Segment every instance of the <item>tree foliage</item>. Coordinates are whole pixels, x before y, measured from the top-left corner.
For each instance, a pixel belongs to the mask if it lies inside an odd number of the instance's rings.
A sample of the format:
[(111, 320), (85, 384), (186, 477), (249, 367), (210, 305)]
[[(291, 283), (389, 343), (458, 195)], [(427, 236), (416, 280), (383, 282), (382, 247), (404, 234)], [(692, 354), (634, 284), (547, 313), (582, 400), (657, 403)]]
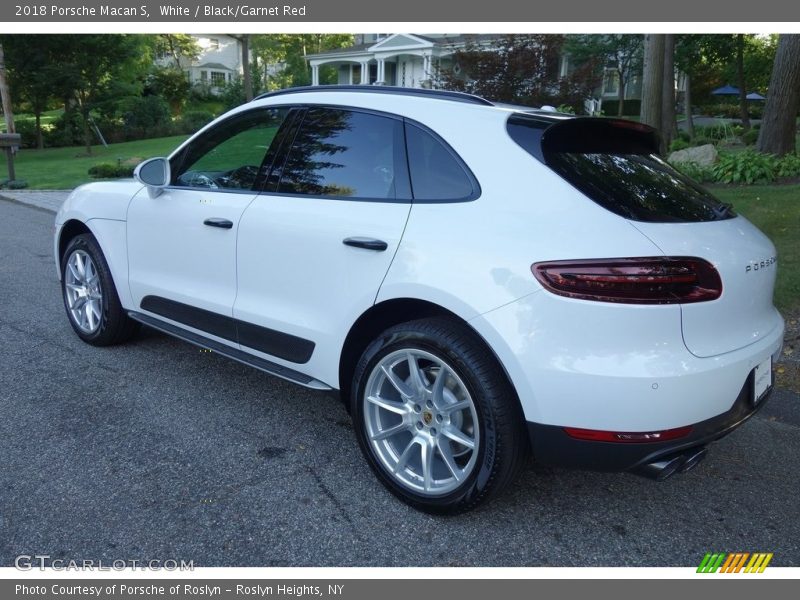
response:
[(536, 34), (532, 35), (510, 35), (488, 41), (470, 40), (463, 49), (456, 51), (452, 57), (452, 64), (440, 68), (435, 78), (437, 87), (472, 93), (492, 100), (525, 105), (567, 105), (580, 109), (598, 83), (596, 61), (586, 61), (566, 76), (562, 76), (560, 70), (565, 41), (565, 36)]
[(624, 113), (624, 101), (626, 97), (626, 87), (634, 75), (641, 71), (643, 58), (643, 39), (642, 35), (626, 34), (593, 34), (568, 36), (565, 48), (572, 62), (578, 65), (584, 65), (588, 62), (594, 63), (599, 70), (598, 77), (602, 78), (606, 68), (613, 69), (618, 80), (618, 101), (617, 114), (621, 117)]

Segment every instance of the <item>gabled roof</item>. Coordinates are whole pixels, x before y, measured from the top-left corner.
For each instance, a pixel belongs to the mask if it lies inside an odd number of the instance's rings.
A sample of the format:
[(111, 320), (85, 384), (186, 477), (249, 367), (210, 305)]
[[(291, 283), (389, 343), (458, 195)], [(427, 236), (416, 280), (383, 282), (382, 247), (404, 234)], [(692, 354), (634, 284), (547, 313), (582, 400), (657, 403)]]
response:
[(204, 63), (200, 65), (195, 66), (195, 68), (208, 69), (218, 70), (233, 71), (230, 67), (224, 65), (224, 64), (212, 62)]

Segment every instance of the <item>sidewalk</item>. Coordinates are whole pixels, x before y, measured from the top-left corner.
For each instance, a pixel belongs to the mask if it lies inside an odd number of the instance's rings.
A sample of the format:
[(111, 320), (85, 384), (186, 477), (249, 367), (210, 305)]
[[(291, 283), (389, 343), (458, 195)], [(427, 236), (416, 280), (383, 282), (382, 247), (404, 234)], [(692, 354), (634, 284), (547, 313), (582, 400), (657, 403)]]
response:
[(28, 191), (12, 190), (0, 190), (0, 199), (4, 199), (49, 211), (55, 214), (71, 192), (71, 190), (32, 190)]

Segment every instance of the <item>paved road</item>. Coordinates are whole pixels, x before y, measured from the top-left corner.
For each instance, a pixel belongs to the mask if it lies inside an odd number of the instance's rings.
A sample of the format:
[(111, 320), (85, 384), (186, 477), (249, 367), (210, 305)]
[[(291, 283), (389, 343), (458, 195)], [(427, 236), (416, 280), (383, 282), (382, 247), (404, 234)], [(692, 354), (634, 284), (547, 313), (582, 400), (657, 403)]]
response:
[(122, 347), (101, 350), (81, 343), (71, 330), (64, 315), (51, 257), (52, 214), (0, 200), (0, 565), (10, 565), (18, 554), (42, 553), (66, 559), (184, 559), (206, 566), (473, 565), (631, 566), (696, 565), (706, 551), (774, 551), (774, 565), (800, 565), (800, 468), (800, 406), (798, 395), (780, 389), (756, 419), (715, 446), (709, 458), (695, 471), (660, 484), (626, 474), (601, 474), (530, 467), (511, 492), (485, 508), (460, 517), (436, 518), (415, 512), (394, 499), (374, 480), (356, 448), (349, 416), (335, 399), (302, 389), (151, 331)]

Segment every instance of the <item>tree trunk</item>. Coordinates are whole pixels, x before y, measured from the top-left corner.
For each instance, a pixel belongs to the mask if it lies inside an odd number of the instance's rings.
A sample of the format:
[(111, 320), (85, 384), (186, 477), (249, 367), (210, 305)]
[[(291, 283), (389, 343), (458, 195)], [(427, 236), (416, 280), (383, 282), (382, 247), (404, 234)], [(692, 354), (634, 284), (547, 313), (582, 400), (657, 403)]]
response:
[(685, 75), (685, 94), (684, 99), (686, 123), (686, 129), (690, 139), (694, 139), (695, 134), (692, 111), (691, 80), (691, 75), (687, 72)]
[(0, 102), (1, 100), (6, 126), (6, 133), (16, 133), (13, 117), (12, 103), (6, 77), (6, 73), (3, 48), (0, 42)]
[(771, 76), (767, 98), (757, 144), (757, 149), (761, 152), (782, 156), (795, 150), (795, 139), (797, 128), (797, 115), (800, 108), (800, 34), (782, 34), (779, 39), (776, 55)]
[(35, 114), (35, 128), (37, 149), (41, 150), (44, 149), (43, 136), (41, 126), (41, 111), (37, 110)]
[(241, 36), (242, 52), (243, 80), (245, 99), (248, 102), (253, 99), (252, 75), (250, 71), (249, 56), (249, 34), (244, 34)]
[(658, 129), (662, 126), (663, 80), (665, 36), (661, 34), (646, 34), (644, 44), (644, 60), (641, 109), (641, 122)]
[(672, 141), (675, 129), (675, 94), (674, 61), (675, 35), (668, 34), (664, 36), (664, 46), (662, 103), (661, 128), (661, 153), (666, 154)]
[(737, 72), (739, 92), (740, 112), (742, 125), (745, 131), (750, 129), (750, 123), (746, 95), (747, 95), (744, 68), (744, 34), (737, 34)]

